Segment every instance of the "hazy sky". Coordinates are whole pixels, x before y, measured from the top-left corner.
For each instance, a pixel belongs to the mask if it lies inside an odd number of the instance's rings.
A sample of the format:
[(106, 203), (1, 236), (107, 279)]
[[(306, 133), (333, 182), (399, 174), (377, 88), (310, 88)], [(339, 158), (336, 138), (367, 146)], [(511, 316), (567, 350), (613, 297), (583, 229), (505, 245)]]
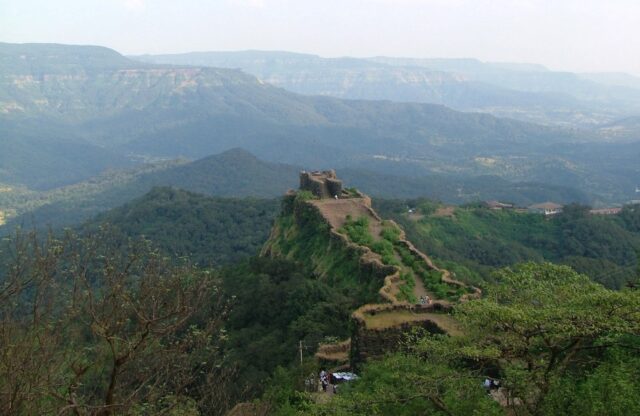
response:
[(332, 56), (475, 57), (482, 60), (540, 63), (554, 69), (581, 71), (623, 71), (640, 74), (640, 0), (0, 0), (0, 40), (8, 42), (46, 42), (105, 45), (126, 54), (183, 52), (199, 50), (240, 50), (245, 49), (286, 50)]

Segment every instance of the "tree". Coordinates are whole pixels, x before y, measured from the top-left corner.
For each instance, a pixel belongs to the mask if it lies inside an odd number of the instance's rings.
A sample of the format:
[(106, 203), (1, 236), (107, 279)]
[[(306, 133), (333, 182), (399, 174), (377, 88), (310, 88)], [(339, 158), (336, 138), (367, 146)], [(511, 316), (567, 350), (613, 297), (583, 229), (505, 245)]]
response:
[[(477, 355), (474, 359), (492, 361), (501, 369), (506, 388), (517, 401), (510, 402), (515, 414), (544, 414), (545, 401), (555, 383), (569, 376), (579, 378), (585, 375), (585, 370), (602, 361), (602, 354), (617, 349), (640, 350), (637, 338), (640, 334), (640, 296), (635, 291), (611, 291), (566, 267), (549, 264), (526, 264), (513, 269), (505, 269), (497, 273), (497, 284), (491, 286), (485, 299), (466, 303), (456, 309), (468, 337), (467, 341)], [(461, 356), (467, 354), (462, 349)]]
[[(345, 385), (339, 386), (339, 394), (333, 398), (331, 402), (323, 406), (311, 406), (313, 415), (388, 415), (409, 416), (421, 414), (443, 416), (490, 415), (501, 415), (500, 406), (488, 397), (482, 387), (481, 382), (472, 370), (466, 369), (442, 356), (432, 355), (428, 357), (414, 351), (409, 353), (399, 353), (391, 355), (380, 361), (370, 363), (365, 367), (362, 378), (352, 386)], [(301, 414), (307, 414), (306, 408)]]
[(177, 409), (195, 409), (216, 394), (215, 387), (201, 388), (217, 371), (219, 332), (226, 312), (216, 278), (208, 272), (195, 269), (188, 265), (173, 266), (145, 241), (131, 241), (123, 246), (115, 244), (108, 230), (100, 230), (97, 234), (81, 237), (69, 233), (59, 240), (50, 234), (42, 243), (35, 234), (16, 236), (10, 248), (12, 256), (0, 285), (0, 368), (0, 414), (37, 414), (50, 413), (84, 415), (88, 414), (103, 415), (130, 413), (162, 414)]

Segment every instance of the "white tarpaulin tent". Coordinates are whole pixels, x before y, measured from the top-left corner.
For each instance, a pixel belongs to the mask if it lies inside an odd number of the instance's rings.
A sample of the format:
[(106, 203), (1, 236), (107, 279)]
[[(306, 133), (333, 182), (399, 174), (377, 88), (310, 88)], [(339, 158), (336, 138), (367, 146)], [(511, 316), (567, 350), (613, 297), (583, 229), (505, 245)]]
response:
[(356, 374), (349, 372), (336, 372), (331, 374), (332, 378), (332, 380), (335, 380), (335, 382), (355, 380), (359, 378)]

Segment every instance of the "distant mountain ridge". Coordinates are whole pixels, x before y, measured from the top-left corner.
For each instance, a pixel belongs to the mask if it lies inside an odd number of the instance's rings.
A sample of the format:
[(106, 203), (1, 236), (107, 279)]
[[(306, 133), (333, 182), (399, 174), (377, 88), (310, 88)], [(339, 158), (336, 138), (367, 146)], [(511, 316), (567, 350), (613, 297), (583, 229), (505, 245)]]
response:
[[(610, 200), (626, 200), (640, 178), (637, 165), (627, 162), (629, 148), (611, 147), (605, 151), (621, 152), (618, 160), (598, 158), (603, 151), (591, 144), (601, 138), (599, 132), (544, 126), (477, 113), (463, 113), (435, 104), (340, 99), (326, 96), (303, 96), (267, 84), (239, 70), (140, 63), (103, 48), (79, 46), (0, 44), (3, 72), (0, 81), (0, 127), (13, 145), (11, 156), (0, 166), (0, 183), (44, 190), (84, 180), (112, 168), (116, 169), (135, 163), (181, 157), (194, 160), (241, 146), (263, 160), (307, 167), (354, 168), (382, 173), (417, 177), (436, 174), (460, 177), (499, 176), (512, 182), (536, 182), (581, 189)], [(84, 144), (68, 154), (32, 151), (48, 146), (56, 147), (68, 142)], [(347, 60), (342, 65), (361, 65), (360, 61)], [(31, 63), (15, 64), (14, 58)]]
[(630, 91), (608, 81), (612, 77), (605, 74), (593, 75), (551, 71), (541, 65), (531, 64), (481, 62), (475, 59), (427, 59), (382, 57), (364, 58), (323, 58), (316, 55), (274, 51), (253, 51), (219, 52), (212, 51), (165, 55), (144, 55), (131, 57), (141, 62), (220, 67), (242, 69), (264, 81), (297, 93), (355, 99), (381, 99), (442, 104), (461, 111), (481, 111), (500, 116), (507, 116), (536, 122), (587, 125), (609, 121), (640, 110), (640, 87), (630, 83), (634, 77), (627, 75), (625, 86), (636, 88)]

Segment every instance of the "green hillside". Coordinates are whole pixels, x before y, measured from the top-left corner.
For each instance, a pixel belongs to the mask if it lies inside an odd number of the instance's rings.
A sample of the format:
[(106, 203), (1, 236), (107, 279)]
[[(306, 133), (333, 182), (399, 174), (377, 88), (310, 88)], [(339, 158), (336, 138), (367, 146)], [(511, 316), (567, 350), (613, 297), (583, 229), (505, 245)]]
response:
[[(565, 215), (549, 220), (528, 214), (492, 211), (476, 206), (458, 207), (450, 215), (436, 212), (440, 205), (427, 201), (377, 201), (377, 211), (400, 222), (412, 241), (463, 279), (481, 282), (486, 297), (453, 307), (453, 316), (442, 314), (461, 323), (457, 335), (447, 337), (416, 332), (403, 343), (404, 351), (367, 362), (359, 368), (360, 382), (341, 386), (338, 395), (327, 401), (305, 388), (305, 380), (323, 368), (313, 356), (319, 344), (342, 340), (353, 334), (350, 315), (363, 302), (377, 299), (380, 282), (352, 248), (330, 235), (326, 221), (304, 201), (304, 193), (283, 199), (281, 215), (273, 222), (280, 200), (213, 198), (177, 189), (155, 188), (149, 194), (86, 223), (79, 235), (56, 233), (44, 241), (23, 236), (2, 239), (0, 266), (4, 301), (0, 305), (8, 329), (0, 337), (0, 346), (11, 354), (0, 356), (0, 393), (19, 383), (33, 388), (15, 395), (25, 413), (51, 412), (69, 404), (52, 392), (62, 385), (75, 391), (74, 400), (84, 406), (110, 406), (108, 375), (118, 351), (129, 352), (116, 380), (115, 398), (126, 411), (159, 412), (167, 409), (195, 414), (223, 414), (239, 401), (259, 400), (275, 414), (419, 414), (443, 409), (460, 416), (481, 408), (484, 414), (505, 414), (481, 387), (484, 377), (499, 379), (511, 391), (537, 392), (526, 400), (541, 408), (540, 415), (585, 413), (583, 406), (600, 406), (612, 397), (628, 404), (616, 416), (637, 405), (637, 387), (633, 375), (637, 369), (638, 291), (609, 291), (566, 267), (549, 264), (528, 264), (499, 269), (514, 262), (555, 258), (562, 262), (581, 254), (575, 266), (586, 264), (594, 270), (626, 270), (622, 262), (635, 260), (640, 230), (640, 211), (628, 208), (618, 217), (590, 217), (578, 206), (570, 207)], [(256, 252), (274, 223), (262, 254), (277, 256), (235, 262)], [(591, 276), (608, 285), (619, 286), (626, 281), (613, 273), (606, 278)], [(402, 399), (416, 391), (439, 398), (438, 406), (422, 398)], [(351, 242), (357, 240), (357, 232), (357, 221), (344, 223)], [(48, 308), (38, 308), (40, 289), (45, 290)], [(122, 341), (116, 352), (109, 348), (114, 336)], [(10, 366), (16, 356), (31, 366)], [(189, 383), (189, 389), (176, 389), (174, 381)], [(406, 212), (408, 204), (419, 209), (409, 217)], [(437, 382), (441, 388), (434, 394), (428, 387)], [(549, 366), (555, 353), (563, 360)], [(521, 365), (534, 356), (531, 368)], [(49, 377), (31, 377), (45, 370)], [(577, 344), (574, 353), (563, 350)], [(144, 394), (131, 394), (143, 386)]]
[[(563, 214), (550, 218), (537, 214), (492, 210), (480, 204), (444, 209), (442, 205), (425, 200), (401, 201), (381, 201), (375, 202), (382, 215), (389, 216), (402, 225), (412, 242), (448, 267), (457, 271), (460, 278), (476, 281), (487, 280), (494, 269), (529, 261), (546, 261), (568, 265), (608, 287), (619, 289), (628, 282), (637, 279), (639, 273), (640, 233), (638, 226), (640, 211), (637, 206), (627, 206), (621, 214), (613, 216), (589, 215), (586, 207), (575, 205), (566, 207)], [(417, 208), (414, 214), (407, 213), (407, 207)]]
[(296, 185), (298, 168), (291, 166), (261, 161), (242, 149), (234, 149), (190, 163), (184, 161), (176, 161), (157, 163), (126, 171), (111, 172), (87, 181), (47, 192), (31, 193), (19, 188), (11, 191), (0, 193), (0, 208), (14, 215), (1, 230), (4, 234), (18, 225), (41, 227), (50, 225), (54, 227), (71, 226), (90, 219), (99, 213), (124, 204), (149, 192), (155, 186), (169, 186), (179, 188), (192, 192), (223, 197), (239, 197), (274, 198), (279, 196)]
[(85, 224), (80, 228), (92, 230), (102, 224), (108, 224), (125, 238), (147, 238), (160, 250), (175, 259), (184, 258), (200, 266), (219, 266), (237, 262), (241, 259), (256, 256), (269, 234), (270, 229), (279, 207), (279, 201), (275, 199), (264, 199), (246, 198), (242, 199), (222, 198), (214, 198), (181, 190), (163, 187), (155, 188), (142, 197), (99, 216)]
[(72, 184), (89, 178), (109, 169), (119, 169), (132, 166), (132, 162), (119, 152), (104, 148), (84, 141), (66, 126), (52, 122), (46, 122), (44, 128), (38, 120), (2, 120), (0, 115), (0, 130), (2, 137), (2, 151), (0, 151), (0, 183), (27, 186), (35, 190), (45, 190)]

